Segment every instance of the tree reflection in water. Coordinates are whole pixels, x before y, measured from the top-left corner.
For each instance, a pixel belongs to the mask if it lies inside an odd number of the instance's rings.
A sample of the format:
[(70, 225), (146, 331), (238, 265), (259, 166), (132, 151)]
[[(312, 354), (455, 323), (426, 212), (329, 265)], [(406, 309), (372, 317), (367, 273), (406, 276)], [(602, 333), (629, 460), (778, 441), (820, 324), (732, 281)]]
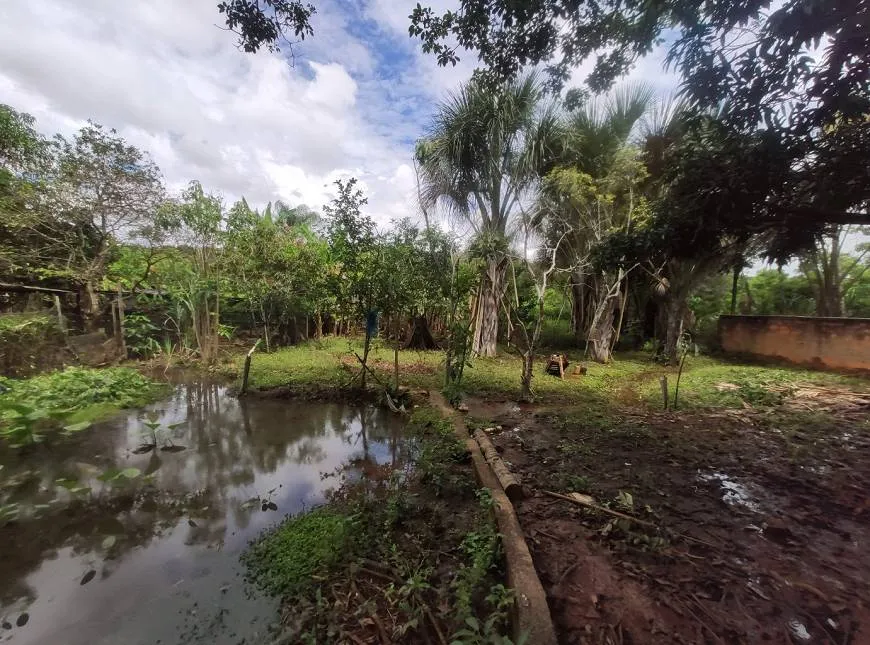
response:
[[(168, 399), (97, 426), (66, 443), (48, 444), (27, 454), (0, 453), (0, 504), (14, 502), (31, 509), (32, 517), (0, 527), (4, 552), (16, 556), (0, 558), (0, 602), (6, 617), (31, 606), (34, 620), (53, 620), (34, 611), (48, 612), (78, 590), (76, 567), (84, 573), (93, 568), (99, 573), (90, 584), (112, 585), (136, 559), (137, 583), (145, 592), (159, 593), (167, 584), (165, 570), (180, 558), (186, 568), (204, 551), (222, 549), (233, 561), (250, 538), (285, 515), (319, 502), (335, 481), (321, 474), (339, 471), (352, 480), (380, 476), (402, 466), (409, 446), (402, 438), (403, 421), (385, 410), (336, 404), (233, 398), (222, 385), (202, 381), (178, 385)], [(173, 444), (187, 448), (179, 452), (132, 453), (142, 440), (143, 421), (156, 417)], [(139, 468), (144, 477), (112, 488), (98, 481), (97, 475), (109, 468)], [(85, 500), (75, 500), (53, 483), (60, 478), (74, 478), (94, 490)], [(279, 510), (263, 512), (259, 499), (269, 499)], [(32, 512), (35, 504), (51, 504), (51, 508)], [(52, 605), (41, 601), (46, 595), (55, 598)], [(107, 548), (106, 536), (116, 537)]]

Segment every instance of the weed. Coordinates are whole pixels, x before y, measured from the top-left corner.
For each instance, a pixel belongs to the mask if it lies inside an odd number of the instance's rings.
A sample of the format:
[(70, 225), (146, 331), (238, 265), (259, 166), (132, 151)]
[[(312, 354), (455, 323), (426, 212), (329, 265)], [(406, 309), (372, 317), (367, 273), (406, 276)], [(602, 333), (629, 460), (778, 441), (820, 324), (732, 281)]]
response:
[(499, 536), (494, 527), (491, 512), (493, 501), (488, 489), (479, 489), (477, 493), (480, 508), (476, 530), (467, 533), (459, 546), (464, 558), (463, 564), (457, 572), (453, 584), (455, 599), (455, 610), (459, 617), (463, 619), (474, 615), (474, 599), (481, 592), (482, 585), (499, 562), (501, 553)]
[(248, 565), (251, 579), (268, 592), (286, 597), (307, 590), (316, 574), (323, 575), (342, 561), (345, 545), (351, 525), (351, 519), (326, 505), (288, 519), (282, 524), (260, 537), (243, 555), (243, 561)]
[(467, 449), (457, 437), (450, 422), (441, 417), (436, 411), (426, 408), (419, 408), (413, 413), (409, 425), (410, 433), (421, 440), (421, 448), (416, 459), (416, 467), (423, 483), (431, 487), (438, 496), (458, 495), (469, 491), (469, 479), (466, 474), (458, 474), (452, 466), (458, 463), (465, 463), (470, 458)]
[(585, 492), (591, 489), (591, 484), (588, 477), (581, 475), (575, 475), (567, 475), (564, 480), (565, 483), (564, 488), (574, 492)]
[(161, 329), (151, 321), (148, 316), (140, 313), (127, 314), (124, 323), (124, 337), (126, 346), (131, 355), (142, 358), (146, 358), (158, 351), (160, 346), (156, 336)]
[(48, 411), (65, 410), (72, 412), (69, 419), (71, 423), (93, 419), (96, 411), (103, 413), (108, 409), (139, 407), (165, 391), (165, 387), (153, 382), (135, 370), (124, 368), (109, 368), (97, 369), (78, 367), (70, 367), (63, 370), (22, 380), (0, 379), (1, 390), (0, 399), (8, 403), (25, 404)]

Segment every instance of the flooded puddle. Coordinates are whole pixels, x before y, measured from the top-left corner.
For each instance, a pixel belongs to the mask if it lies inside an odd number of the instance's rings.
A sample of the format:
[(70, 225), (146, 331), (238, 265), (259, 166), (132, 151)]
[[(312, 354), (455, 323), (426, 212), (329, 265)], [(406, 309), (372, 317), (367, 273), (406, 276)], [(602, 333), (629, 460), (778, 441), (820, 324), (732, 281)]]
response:
[[(220, 384), (179, 384), (168, 399), (100, 424), (65, 443), (39, 447), (26, 456), (1, 454), (0, 497), (8, 510), (15, 503), (21, 520), (0, 527), (0, 643), (78, 645), (265, 642), (278, 613), (276, 600), (263, 597), (243, 583), (239, 555), (251, 538), (285, 516), (321, 502), (326, 490), (337, 485), (336, 472), (353, 479), (401, 467), (408, 446), (402, 439), (402, 420), (386, 411), (338, 404), (267, 400), (236, 400)], [(159, 448), (138, 454), (143, 441), (151, 442), (149, 424), (156, 430)]]
[(753, 512), (761, 512), (761, 506), (759, 500), (761, 494), (753, 485), (742, 483), (726, 473), (718, 472), (707, 474), (703, 474), (699, 473), (698, 479), (705, 482), (710, 482), (717, 483), (720, 487), (723, 501), (730, 506), (742, 507)]

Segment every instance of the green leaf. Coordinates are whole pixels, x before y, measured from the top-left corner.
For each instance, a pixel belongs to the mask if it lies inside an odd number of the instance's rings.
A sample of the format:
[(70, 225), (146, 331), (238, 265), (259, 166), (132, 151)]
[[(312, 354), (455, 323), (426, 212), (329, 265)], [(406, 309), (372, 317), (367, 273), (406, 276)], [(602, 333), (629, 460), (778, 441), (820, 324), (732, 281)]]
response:
[(80, 432), (90, 427), (92, 422), (86, 421), (81, 422), (65, 426), (64, 429), (65, 432), (70, 434)]
[(141, 473), (140, 469), (132, 467), (123, 470), (119, 473), (117, 477), (123, 477), (129, 479), (133, 479), (139, 477)]
[(119, 476), (119, 470), (111, 468), (100, 474), (97, 478), (99, 481), (106, 482), (111, 481), (115, 479)]
[(109, 550), (115, 545), (116, 541), (116, 536), (112, 535), (108, 535), (102, 542), (102, 548), (105, 550)]

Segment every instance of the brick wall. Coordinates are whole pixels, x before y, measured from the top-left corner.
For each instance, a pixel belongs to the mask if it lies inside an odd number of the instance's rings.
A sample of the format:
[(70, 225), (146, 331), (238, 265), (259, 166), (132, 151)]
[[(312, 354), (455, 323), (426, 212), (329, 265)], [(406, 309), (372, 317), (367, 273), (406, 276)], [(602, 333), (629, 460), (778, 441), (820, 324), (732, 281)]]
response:
[(776, 358), (795, 363), (835, 369), (870, 370), (870, 319), (801, 317), (797, 316), (721, 316), (719, 320), (719, 336), (722, 347), (726, 352)]

